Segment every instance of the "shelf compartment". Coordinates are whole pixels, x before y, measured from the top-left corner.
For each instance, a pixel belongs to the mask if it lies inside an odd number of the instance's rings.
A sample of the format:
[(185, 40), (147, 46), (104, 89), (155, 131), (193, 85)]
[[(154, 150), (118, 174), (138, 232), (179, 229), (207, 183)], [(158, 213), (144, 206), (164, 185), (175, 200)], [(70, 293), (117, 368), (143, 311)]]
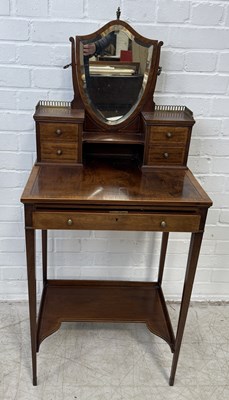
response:
[(134, 322), (145, 323), (151, 332), (165, 340), (169, 345), (173, 353), (174, 350), (175, 338), (162, 291), (158, 283), (154, 282), (99, 281), (81, 280), (48, 280), (43, 290), (38, 320), (37, 337), (37, 349), (39, 349), (40, 343), (47, 337), (59, 329), (62, 322), (82, 321), (109, 322)]
[(88, 143), (99, 143), (120, 144), (144, 144), (144, 137), (143, 133), (130, 133), (124, 132), (120, 133), (106, 132), (83, 132), (83, 139), (82, 137), (83, 142)]

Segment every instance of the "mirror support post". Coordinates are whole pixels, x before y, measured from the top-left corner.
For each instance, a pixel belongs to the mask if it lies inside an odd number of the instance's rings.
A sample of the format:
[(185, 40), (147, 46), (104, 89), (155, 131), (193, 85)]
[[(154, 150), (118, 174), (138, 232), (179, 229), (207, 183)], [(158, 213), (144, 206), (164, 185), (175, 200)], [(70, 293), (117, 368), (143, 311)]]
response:
[(76, 69), (76, 52), (75, 41), (73, 37), (70, 37), (69, 40), (71, 42), (71, 46), (72, 70), (72, 79), (74, 91), (74, 98), (71, 103), (71, 108), (76, 109), (82, 109), (84, 108), (83, 104), (79, 91), (77, 76)]
[(154, 111), (155, 107), (154, 97), (154, 93), (156, 85), (158, 73), (160, 58), (161, 46), (162, 48), (163, 43), (161, 40), (158, 44), (157, 48), (156, 61), (155, 59), (154, 71), (150, 89), (150, 91), (147, 97), (147, 100), (143, 107), (142, 111), (146, 112), (148, 111), (149, 112)]

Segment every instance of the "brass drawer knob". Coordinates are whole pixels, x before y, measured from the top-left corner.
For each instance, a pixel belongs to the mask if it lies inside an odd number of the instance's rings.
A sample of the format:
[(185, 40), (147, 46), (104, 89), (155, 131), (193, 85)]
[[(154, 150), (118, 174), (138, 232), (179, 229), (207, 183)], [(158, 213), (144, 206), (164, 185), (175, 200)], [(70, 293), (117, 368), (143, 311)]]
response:
[(163, 155), (166, 160), (169, 156), (170, 155), (166, 152), (164, 153), (163, 154)]
[(61, 129), (57, 129), (56, 131), (56, 135), (58, 135), (58, 136), (62, 134), (62, 133)]
[(58, 149), (56, 153), (58, 156), (62, 155), (62, 150), (60, 149)]
[(73, 225), (73, 220), (72, 219), (68, 219), (67, 222), (68, 227), (69, 226)]
[(166, 138), (170, 138), (174, 135), (170, 132), (167, 132), (166, 136), (168, 137)]
[(167, 225), (165, 221), (161, 221), (161, 224), (160, 224), (162, 228), (165, 228)]

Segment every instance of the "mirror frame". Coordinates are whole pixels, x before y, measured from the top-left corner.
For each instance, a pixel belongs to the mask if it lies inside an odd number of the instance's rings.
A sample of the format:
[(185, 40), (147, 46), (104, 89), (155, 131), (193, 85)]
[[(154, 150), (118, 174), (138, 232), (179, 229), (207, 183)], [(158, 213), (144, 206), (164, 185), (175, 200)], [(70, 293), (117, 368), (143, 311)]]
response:
[[(85, 108), (86, 112), (92, 117), (95, 122), (100, 128), (111, 131), (120, 129), (130, 124), (141, 111), (153, 111), (155, 106), (153, 98), (159, 67), (160, 52), (163, 42), (147, 38), (141, 35), (132, 28), (129, 24), (121, 20), (117, 19), (109, 22), (99, 29), (91, 34), (78, 36), (69, 38), (72, 44), (72, 77), (74, 92), (74, 98), (70, 105), (74, 109), (80, 109)], [(148, 77), (142, 97), (131, 109), (126, 115), (128, 116), (123, 118), (121, 122), (116, 121), (114, 122), (106, 122), (105, 118), (100, 118), (99, 116), (93, 109), (89, 103), (88, 99), (89, 99), (83, 87), (81, 76), (80, 51), (80, 43), (84, 40), (91, 40), (113, 26), (117, 26), (118, 24), (128, 30), (138, 40), (148, 47), (153, 46), (152, 58)]]

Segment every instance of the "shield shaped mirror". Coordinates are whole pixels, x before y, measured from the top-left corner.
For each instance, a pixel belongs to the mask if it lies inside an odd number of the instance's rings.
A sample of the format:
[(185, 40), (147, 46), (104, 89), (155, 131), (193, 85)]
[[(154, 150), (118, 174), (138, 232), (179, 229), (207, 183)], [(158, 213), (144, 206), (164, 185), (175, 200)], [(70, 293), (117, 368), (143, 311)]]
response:
[(122, 21), (116, 20), (111, 22), (93, 34), (84, 36), (77, 36), (75, 41), (71, 38), (73, 45), (76, 43), (75, 53), (76, 57), (74, 66), (74, 59), (72, 63), (73, 73), (73, 85), (74, 83), (74, 72), (77, 76), (78, 89), (86, 109), (93, 118), (100, 123), (111, 126), (116, 126), (123, 123), (133, 116), (142, 108), (147, 95), (151, 94), (153, 103), (153, 94), (155, 86), (159, 60), (159, 49), (163, 43), (143, 37), (133, 30), (129, 25)]

